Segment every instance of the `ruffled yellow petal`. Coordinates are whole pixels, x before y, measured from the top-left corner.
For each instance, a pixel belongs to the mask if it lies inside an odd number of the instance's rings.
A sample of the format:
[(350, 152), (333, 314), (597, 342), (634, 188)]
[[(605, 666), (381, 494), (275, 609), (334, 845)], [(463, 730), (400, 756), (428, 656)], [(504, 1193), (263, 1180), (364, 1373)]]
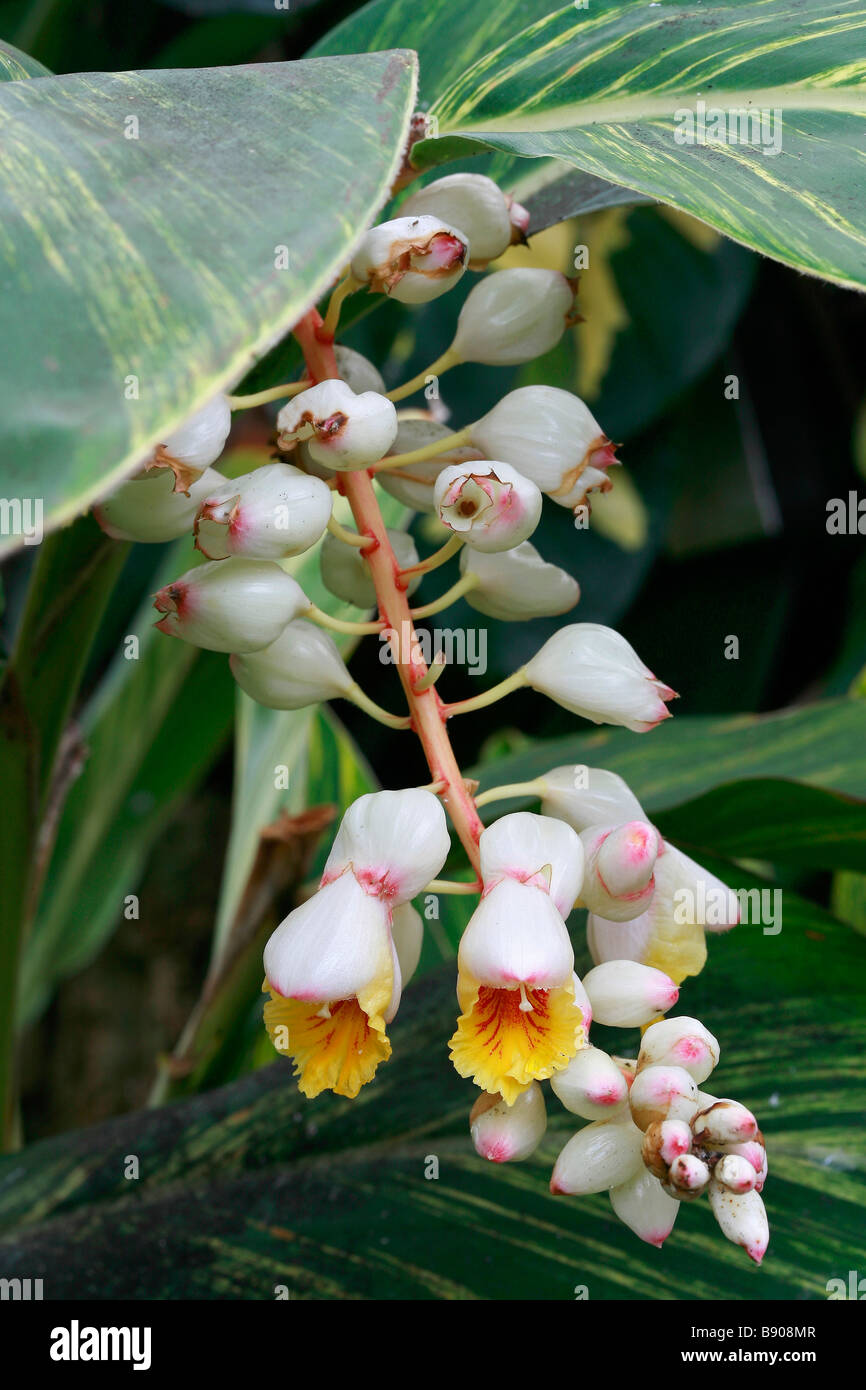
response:
[(380, 1012), (369, 1016), (357, 998), (335, 1001), (328, 1006), (284, 998), (272, 992), (264, 1008), (264, 1022), (275, 1048), (293, 1058), (299, 1090), (310, 1099), (328, 1089), (348, 1098), (355, 1098), (363, 1085), (372, 1079), (380, 1063), (391, 1056), (391, 1046), (386, 1034), (384, 1020)]
[[(492, 1094), (499, 1093), (510, 1106), (533, 1080), (545, 1079), (565, 1067), (586, 1040), (581, 1011), (573, 998), (573, 982), (550, 990), (494, 988), (474, 983), (470, 991), (464, 978), (458, 989), (463, 1010), (450, 1043), (452, 1062), (460, 1075), (472, 1078), (479, 1087)], [(520, 1005), (524, 996), (532, 1010), (521, 1010)]]
[(704, 928), (700, 925), (675, 922), (671, 916), (665, 915), (654, 922), (654, 931), (642, 957), (642, 963), (666, 973), (678, 986), (686, 977), (699, 975), (706, 961), (707, 953)]

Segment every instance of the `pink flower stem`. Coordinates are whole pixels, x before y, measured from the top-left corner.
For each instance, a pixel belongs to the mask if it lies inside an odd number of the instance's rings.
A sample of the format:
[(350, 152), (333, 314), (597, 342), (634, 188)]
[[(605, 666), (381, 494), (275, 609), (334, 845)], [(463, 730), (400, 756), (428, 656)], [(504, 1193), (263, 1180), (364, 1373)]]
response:
[[(472, 794), (461, 774), (446, 729), (447, 711), (434, 687), (420, 689), (428, 669), (421, 656), (406, 592), (406, 586), (389, 540), (369, 471), (357, 470), (338, 475), (339, 490), (348, 498), (359, 534), (369, 537), (373, 543), (363, 549), (376, 590), (380, 618), (390, 632), (393, 657), (408, 703), (412, 728), (421, 741), (434, 783), (444, 784), (440, 794), (475, 872), (479, 873), (478, 839), (483, 828)], [(295, 326), (294, 333), (304, 355), (308, 375), (314, 383), (338, 376), (332, 337), (323, 331), (323, 320), (316, 310), (312, 310)]]

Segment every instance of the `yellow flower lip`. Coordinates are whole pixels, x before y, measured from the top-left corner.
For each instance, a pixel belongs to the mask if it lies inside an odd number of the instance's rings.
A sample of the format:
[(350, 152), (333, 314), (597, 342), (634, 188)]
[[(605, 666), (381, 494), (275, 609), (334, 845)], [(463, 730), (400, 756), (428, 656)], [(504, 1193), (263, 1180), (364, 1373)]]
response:
[(306, 1001), (285, 998), (272, 991), (264, 1009), (264, 1019), (267, 1030), (277, 1051), (292, 1056), (300, 1091), (312, 1099), (326, 1089), (353, 1100), (374, 1075), (379, 1064), (391, 1056), (391, 1047), (381, 1014), (368, 1015), (358, 998), (333, 1001)]

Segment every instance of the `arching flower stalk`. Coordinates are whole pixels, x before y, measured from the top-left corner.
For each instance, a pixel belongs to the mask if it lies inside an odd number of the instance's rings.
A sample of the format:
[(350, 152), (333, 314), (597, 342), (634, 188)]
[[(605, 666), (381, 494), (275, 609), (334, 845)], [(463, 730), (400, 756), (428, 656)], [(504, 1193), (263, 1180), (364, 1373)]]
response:
[[(581, 507), (590, 491), (610, 488), (614, 446), (582, 401), (568, 392), (538, 385), (511, 391), (480, 420), (453, 431), (429, 419), (401, 418), (393, 405), (425, 384), (426, 372), (387, 394), (376, 365), (335, 342), (343, 298), (358, 286), (412, 304), (444, 294), (467, 270), (478, 271), (526, 231), (526, 213), (483, 176), (456, 175), (411, 195), (395, 218), (365, 232), (323, 318), (314, 308), (293, 329), (305, 364), (300, 381), (250, 397), (224, 397), (167, 440), (173, 456), (150, 461), (172, 469), (190, 493), (173, 491), (151, 474), (125, 485), (96, 511), (109, 534), (154, 541), (192, 530), (209, 563), (190, 570), (155, 596), (161, 631), (228, 655), (241, 689), (263, 705), (288, 710), (341, 696), (404, 736), (419, 738), (430, 772), (430, 787), (364, 795), (346, 810), (316, 892), (277, 927), (264, 952), (265, 1025), (278, 1052), (292, 1058), (299, 1088), (310, 1098), (326, 1090), (354, 1098), (392, 1054), (389, 1032), (406, 980), (418, 964), (423, 927), (411, 900), (422, 893), (457, 891), (478, 896), (459, 947), (451, 1061), (481, 1091), (469, 1119), (476, 1152), (495, 1163), (527, 1160), (545, 1138), (545, 1081), (566, 1109), (588, 1122), (564, 1147), (553, 1169), (552, 1191), (575, 1194), (609, 1191), (615, 1213), (643, 1239), (661, 1245), (682, 1203), (706, 1192), (723, 1232), (760, 1261), (768, 1239), (760, 1191), (767, 1171), (763, 1139), (749, 1110), (698, 1090), (720, 1059), (718, 1042), (694, 1018), (662, 1018), (677, 1002), (680, 983), (705, 963), (704, 930), (736, 923), (737, 902), (724, 886), (663, 839), (623, 781), (604, 769), (557, 768), (530, 783), (493, 789), (476, 799), (457, 762), (447, 729), (450, 718), (479, 711), (521, 686), (531, 686), (580, 718), (645, 734), (668, 718), (675, 694), (617, 632), (593, 622), (566, 623), (511, 677), (474, 698), (445, 704), (435, 686), (442, 664), (426, 665), (414, 618), (441, 610), (463, 594), (479, 613), (514, 622), (568, 612), (581, 596), (577, 580), (543, 558), (530, 542), (546, 496), (558, 505)], [(428, 369), (437, 373), (461, 362), (507, 365), (529, 361), (553, 348), (575, 316), (575, 283), (554, 271), (525, 269), (481, 275), (459, 314), (451, 347)], [(229, 482), (211, 469), (223, 444), (226, 411), (282, 398), (276, 444), (290, 458)], [(378, 706), (352, 678), (326, 628), (388, 638), (406, 709), (393, 713)], [(321, 541), (322, 580), (339, 598), (376, 611), (371, 621), (338, 620), (316, 607), (286, 570), (285, 560)], [(374, 482), (376, 477), (408, 506), (439, 516), (444, 544), (421, 561), (410, 539), (385, 527)], [(602, 1026), (646, 1030), (636, 1059), (613, 1057), (589, 1041), (593, 1020)], [(460, 551), (461, 579), (414, 613), (410, 596), (420, 579)], [(566, 919), (576, 904), (589, 909), (588, 938), (596, 966), (580, 981)], [(485, 828), (479, 808), (514, 793), (538, 798), (541, 812), (505, 815)], [(474, 883), (438, 880), (451, 844), (445, 814), (474, 874)], [(349, 501), (354, 532), (331, 514), (336, 492)], [(717, 922), (699, 905), (708, 885), (722, 901)]]

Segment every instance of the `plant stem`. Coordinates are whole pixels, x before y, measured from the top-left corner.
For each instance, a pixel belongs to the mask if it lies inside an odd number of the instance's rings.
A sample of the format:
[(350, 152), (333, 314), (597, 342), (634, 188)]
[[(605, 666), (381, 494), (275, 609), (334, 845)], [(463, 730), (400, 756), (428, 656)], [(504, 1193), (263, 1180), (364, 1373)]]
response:
[(402, 716), (392, 714), (384, 709), (369, 697), (356, 682), (351, 687), (346, 693), (345, 697), (366, 713), (379, 722), (395, 729), (404, 730), (411, 727), (411, 720), (409, 715)]
[(388, 456), (375, 465), (372, 471), (374, 475), (382, 471), (409, 466), (434, 458), (471, 442), (471, 431), (474, 425), (469, 425), (461, 429), (418, 449), (400, 454)]
[(492, 788), (476, 797), (476, 807), (481, 807), (496, 801), (519, 797), (530, 797), (538, 798), (543, 795), (543, 783), (539, 780), (520, 783), (506, 784)]
[(446, 563), (460, 549), (464, 542), (461, 536), (454, 533), (444, 545), (424, 560), (414, 565), (401, 569), (400, 574), (402, 579), (421, 573), (428, 573)]
[[(413, 687), (427, 675), (427, 668), (420, 655), (405, 589), (401, 585), (401, 574), (385, 527), (370, 473), (354, 471), (342, 478), (342, 486), (351, 507), (359, 534), (370, 536), (376, 543), (365, 554), (376, 589), (380, 618), (395, 634), (408, 634), (408, 642), (398, 639), (392, 643), (396, 667), (409, 706), (411, 725), (421, 741), (434, 783), (443, 782), (442, 799), (476, 874), (480, 866), (478, 840), (483, 828), (471, 794), (462, 777), (445, 726), (444, 707), (434, 687), (418, 692)], [(323, 333), (321, 316), (313, 309), (297, 325), (294, 333), (302, 349), (310, 376), (316, 381), (338, 376), (332, 345)]]
[(336, 334), (343, 302), (346, 297), (361, 287), (361, 282), (355, 279), (350, 271), (345, 276), (335, 287), (331, 294), (322, 328), (323, 335), (333, 340)]
[(279, 399), (292, 397), (309, 388), (312, 383), (308, 379), (267, 389), (254, 394), (243, 396), (235, 396), (229, 395), (227, 399), (231, 410), (242, 410), (266, 404)]
[(327, 529), (336, 538), (348, 545), (363, 549), (372, 543), (368, 537), (360, 536), (342, 525), (332, 514), (328, 520)]
[(524, 667), (519, 670), (481, 694), (467, 699), (444, 706), (445, 717), (481, 709), (493, 704), (508, 694), (522, 687), (527, 683)]
[(383, 628), (380, 620), (366, 622), (339, 619), (318, 608), (315, 604), (311, 604), (309, 609), (305, 611), (305, 616), (310, 620), (322, 626), (342, 633), (358, 635), (366, 635), (380, 632)]
[(477, 586), (479, 582), (477, 575), (470, 573), (463, 576), (437, 599), (425, 605), (411, 610), (412, 619), (422, 619), (433, 615), (448, 607), (466, 593)]
[(412, 394), (426, 384), (428, 377), (441, 375), (462, 360), (450, 348), (423, 371), (405, 383), (400, 387), (387, 393), (389, 399), (395, 402), (403, 399)]

